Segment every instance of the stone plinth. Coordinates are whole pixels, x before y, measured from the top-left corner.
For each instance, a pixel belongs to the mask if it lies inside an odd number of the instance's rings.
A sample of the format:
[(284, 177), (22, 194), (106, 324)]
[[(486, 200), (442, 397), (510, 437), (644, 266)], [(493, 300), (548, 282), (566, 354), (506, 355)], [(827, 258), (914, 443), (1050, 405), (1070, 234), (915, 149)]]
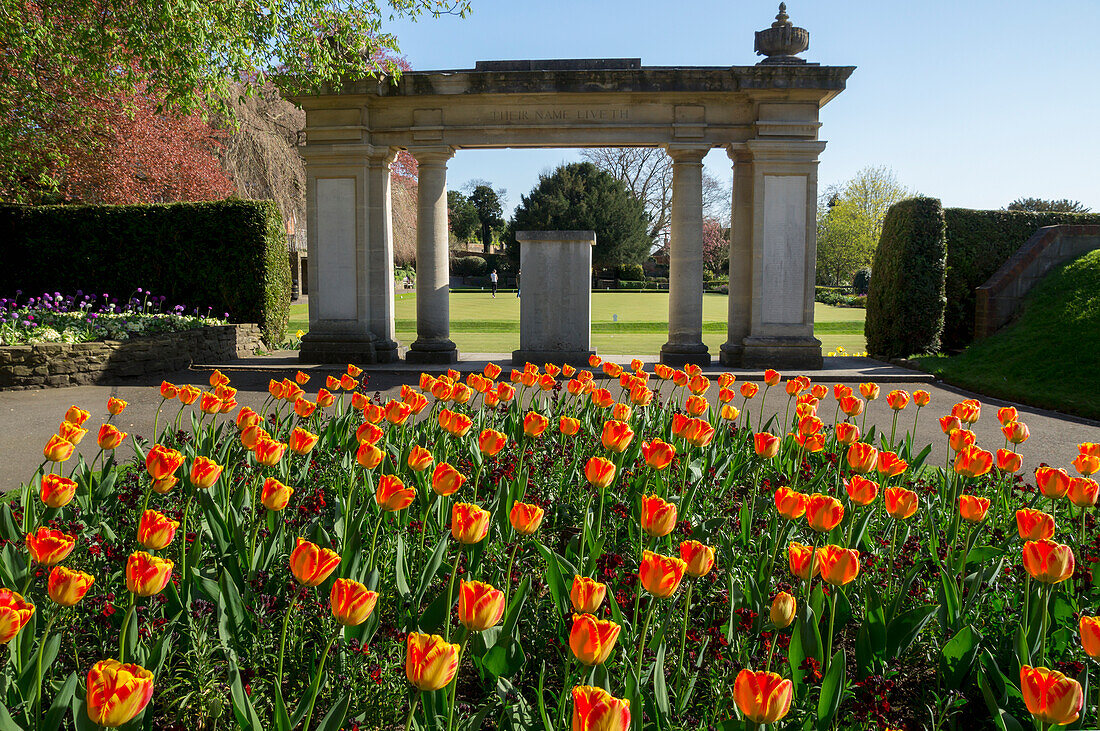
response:
[(513, 364), (536, 363), (587, 363), (589, 356), (594, 354), (590, 341), (592, 252), (596, 240), (594, 231), (518, 231), (515, 235), (521, 247), (521, 277), (522, 289), (520, 327), (520, 349), (513, 352)]

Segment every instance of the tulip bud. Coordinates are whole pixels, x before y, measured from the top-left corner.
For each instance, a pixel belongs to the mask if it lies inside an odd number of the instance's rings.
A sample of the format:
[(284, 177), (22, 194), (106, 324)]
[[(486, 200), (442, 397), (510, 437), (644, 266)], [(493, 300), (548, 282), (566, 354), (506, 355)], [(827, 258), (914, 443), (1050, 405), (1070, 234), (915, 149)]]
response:
[(778, 629), (784, 629), (794, 622), (797, 605), (795, 598), (786, 592), (779, 592), (774, 599), (770, 611), (770, 619), (773, 625)]

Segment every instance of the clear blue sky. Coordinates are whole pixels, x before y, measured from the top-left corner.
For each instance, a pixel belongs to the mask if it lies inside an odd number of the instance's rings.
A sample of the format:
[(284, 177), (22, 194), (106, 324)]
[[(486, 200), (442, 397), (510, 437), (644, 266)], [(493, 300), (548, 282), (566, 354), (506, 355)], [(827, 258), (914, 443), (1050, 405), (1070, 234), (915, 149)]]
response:
[[(992, 1), (794, 0), (787, 5), (792, 22), (811, 31), (810, 49), (802, 57), (827, 65), (857, 65), (846, 90), (823, 109), (821, 137), (829, 143), (820, 160), (820, 185), (842, 182), (866, 165), (890, 165), (901, 182), (952, 207), (1000, 208), (1018, 196), (1078, 199), (1100, 212), (1100, 42), (1100, 0), (1054, 2)], [(472, 0), (473, 13), (464, 19), (453, 17), (390, 24), (414, 70), (472, 68), (476, 60), (553, 58), (640, 57), (644, 65), (753, 65), (760, 59), (753, 54), (753, 31), (770, 26), (779, 4), (770, 0), (681, 0), (677, 2), (606, 0)], [(449, 166), (448, 184), (455, 189), (474, 177), (508, 189), (507, 211), (536, 184), (539, 173), (577, 158), (577, 150), (528, 150), (460, 151)], [(709, 170), (726, 181), (731, 174), (725, 152), (715, 150), (705, 159)]]

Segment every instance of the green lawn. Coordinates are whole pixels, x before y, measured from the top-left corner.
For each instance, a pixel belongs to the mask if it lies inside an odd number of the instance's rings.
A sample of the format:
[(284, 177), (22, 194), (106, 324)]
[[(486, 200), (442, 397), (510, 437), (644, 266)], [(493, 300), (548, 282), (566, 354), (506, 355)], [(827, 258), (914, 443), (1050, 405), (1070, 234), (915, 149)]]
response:
[[(613, 292), (592, 292), (592, 344), (597, 351), (612, 354), (656, 354), (667, 339), (668, 292)], [(451, 335), (461, 351), (470, 352), (511, 352), (519, 347), (519, 300), (513, 292), (500, 294), (496, 299), (484, 292), (452, 292), (450, 298)], [(815, 310), (816, 334), (828, 354), (840, 346), (848, 353), (862, 353), (865, 349), (863, 326), (865, 311), (857, 308), (839, 308), (818, 303)], [(704, 297), (704, 341), (716, 355), (726, 338), (727, 296), (707, 293)], [(415, 294), (400, 294), (395, 302), (397, 339), (405, 345), (415, 340)], [(308, 313), (305, 305), (292, 305), (289, 331), (308, 330)]]
[(1031, 292), (1018, 319), (988, 338), (973, 344), (960, 354), (953, 356), (930, 356), (917, 359), (921, 367), (955, 385), (1005, 399), (1100, 419), (1100, 358), (1097, 354), (1097, 335), (1100, 331), (1100, 249), (1082, 256), (1047, 275)]

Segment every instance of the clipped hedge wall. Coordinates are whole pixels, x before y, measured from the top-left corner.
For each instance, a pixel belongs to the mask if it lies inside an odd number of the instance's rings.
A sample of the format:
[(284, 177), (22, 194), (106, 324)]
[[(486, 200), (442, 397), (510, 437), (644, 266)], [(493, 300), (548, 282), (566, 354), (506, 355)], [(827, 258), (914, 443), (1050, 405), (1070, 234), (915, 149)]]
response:
[(921, 197), (900, 202), (891, 207), (886, 217), (872, 267), (874, 274), (869, 288), (865, 326), (868, 352), (876, 356), (897, 357), (936, 352), (939, 348), (945, 308), (944, 282), (946, 257), (944, 212), (939, 199)]
[(215, 314), (227, 313), (232, 322), (257, 322), (268, 345), (278, 344), (284, 337), (289, 316), (291, 280), (285, 229), (277, 206), (270, 201), (230, 201), (144, 205), (14, 206), (0, 204), (0, 254), (5, 264), (0, 269), (0, 296), (14, 296), (19, 289), (27, 296), (47, 291), (105, 292), (122, 299), (140, 287), (167, 297), (168, 303), (211, 308)]
[(1024, 212), (997, 210), (975, 210), (949, 207), (943, 211), (946, 225), (947, 261), (945, 292), (947, 298), (942, 343), (944, 349), (959, 349), (972, 342), (975, 326), (976, 288), (983, 284), (1041, 227), (1062, 224), (1081, 225), (1100, 224), (1100, 214), (1078, 214), (1054, 212)]

